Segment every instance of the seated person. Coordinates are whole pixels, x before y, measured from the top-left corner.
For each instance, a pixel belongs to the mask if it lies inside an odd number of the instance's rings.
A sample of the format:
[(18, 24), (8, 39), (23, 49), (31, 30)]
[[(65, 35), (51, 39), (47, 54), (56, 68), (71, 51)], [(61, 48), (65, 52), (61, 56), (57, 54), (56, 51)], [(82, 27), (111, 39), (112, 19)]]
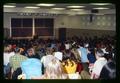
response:
[(21, 73), (22, 75), (22, 71), (21, 68), (17, 68), (13, 73), (12, 75), (12, 79), (17, 79), (17, 78)]
[(16, 72), (17, 68), (20, 68), (21, 61), (22, 62), (28, 59), (26, 56), (20, 54), (20, 50), (19, 47), (16, 47), (15, 51), (15, 55), (10, 57), (10, 67), (12, 68), (11, 71), (12, 75), (13, 74), (15, 70)]
[(41, 76), (42, 74), (42, 65), (39, 59), (33, 58), (29, 58), (31, 59), (28, 59), (22, 62), (21, 65), (22, 73), (25, 74), (25, 79), (30, 79), (34, 76)]
[(61, 62), (57, 59), (53, 59), (52, 62), (50, 62), (46, 68), (44, 75), (40, 76), (37, 77), (33, 76), (32, 79), (67, 79), (68, 78), (66, 74), (64, 72)]
[(91, 75), (91, 79), (99, 79), (100, 73), (103, 67), (107, 62), (108, 61), (104, 58), (104, 54), (102, 50), (100, 49), (97, 50), (95, 55), (97, 60), (95, 61)]
[(63, 62), (62, 63), (65, 73), (68, 75), (69, 79), (81, 79), (81, 76), (80, 76), (78, 71), (75, 70), (77, 70), (77, 66), (78, 64), (73, 60), (68, 59)]
[(68, 59), (62, 63), (63, 65), (64, 71), (68, 74), (75, 73), (77, 68), (77, 63), (76, 65), (75, 61)]
[(51, 48), (47, 48), (46, 55), (47, 56), (43, 56), (41, 59), (42, 64), (43, 63), (45, 69), (47, 67), (48, 63), (50, 63), (54, 57), (52, 54), (53, 54), (52, 49)]
[(27, 55), (28, 53), (27, 57), (30, 58), (35, 58), (40, 59), (40, 56), (36, 54), (35, 53), (35, 52), (33, 48), (30, 48), (29, 50), (28, 48)]

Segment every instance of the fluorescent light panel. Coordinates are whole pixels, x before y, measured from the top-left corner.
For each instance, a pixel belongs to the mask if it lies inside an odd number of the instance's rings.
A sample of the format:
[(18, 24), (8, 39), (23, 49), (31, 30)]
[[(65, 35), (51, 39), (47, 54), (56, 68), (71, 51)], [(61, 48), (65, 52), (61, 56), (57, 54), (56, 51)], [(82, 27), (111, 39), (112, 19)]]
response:
[(52, 8), (50, 9), (59, 10), (64, 10), (66, 8)]
[(84, 6), (67, 6), (67, 8), (82, 8), (86, 6)]
[(28, 6), (24, 7), (27, 8), (35, 9), (40, 8), (40, 7)]
[(71, 9), (69, 10), (76, 11), (81, 11), (85, 9)]
[(8, 5), (4, 5), (4, 7), (6, 7), (13, 8), (17, 6)]
[(111, 5), (111, 3), (89, 3), (92, 5)]
[(40, 3), (42, 4), (37, 4), (37, 6), (49, 6), (47, 7), (51, 6), (55, 6), (55, 4), (48, 4)]
[(106, 14), (96, 13), (93, 15), (104, 15)]
[(95, 9), (108, 9), (110, 8), (99, 7), (97, 8), (92, 8)]

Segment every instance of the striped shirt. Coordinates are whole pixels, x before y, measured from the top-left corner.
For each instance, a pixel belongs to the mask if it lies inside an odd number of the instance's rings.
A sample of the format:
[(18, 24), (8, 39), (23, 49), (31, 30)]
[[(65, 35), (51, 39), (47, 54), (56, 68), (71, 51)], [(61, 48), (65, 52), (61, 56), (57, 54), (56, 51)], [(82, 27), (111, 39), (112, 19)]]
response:
[(13, 69), (14, 72), (18, 67), (19, 69), (21, 63), (22, 62), (27, 59), (27, 57), (19, 54), (15, 54), (15, 55), (10, 57), (10, 65)]

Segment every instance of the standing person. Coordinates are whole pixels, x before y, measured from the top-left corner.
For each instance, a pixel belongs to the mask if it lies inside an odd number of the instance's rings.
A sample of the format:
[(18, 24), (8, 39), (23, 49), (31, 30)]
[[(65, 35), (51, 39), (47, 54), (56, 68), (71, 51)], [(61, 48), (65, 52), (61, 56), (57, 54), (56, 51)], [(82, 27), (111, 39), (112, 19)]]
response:
[(80, 60), (80, 56), (78, 52), (77, 48), (72, 48), (71, 51), (74, 55), (77, 61), (80, 62), (81, 58)]
[(22, 62), (27, 59), (27, 57), (23, 55), (20, 54), (20, 48), (17, 47), (15, 50), (15, 55), (10, 57), (10, 65), (12, 69), (11, 72), (12, 73), (18, 69), (16, 68), (20, 68), (21, 61)]
[(4, 58), (4, 65), (7, 65), (9, 62), (10, 57), (16, 54), (14, 53), (16, 52), (12, 51), (11, 47), (9, 47), (9, 45), (5, 47), (4, 48), (4, 54), (3, 52)]
[(89, 68), (88, 70), (89, 65), (89, 61), (87, 57), (87, 50), (84, 46), (83, 48), (83, 44), (81, 44), (78, 49), (79, 54), (81, 58), (81, 62), (83, 66), (83, 70), (87, 71), (88, 72), (89, 72)]
[(8, 46), (5, 46), (4, 49), (4, 54), (3, 52), (4, 60), (4, 72), (5, 78), (7, 74), (10, 73), (10, 57), (15, 55), (15, 53), (10, 50), (12, 49)]
[(94, 64), (96, 60), (94, 53), (92, 53), (92, 49), (90, 48), (88, 48), (87, 51), (88, 52), (87, 56), (90, 64)]
[(107, 62), (108, 61), (104, 58), (104, 54), (103, 51), (100, 49), (97, 50), (95, 55), (97, 60), (95, 61), (91, 75), (91, 79), (98, 79), (100, 75), (101, 71), (103, 67)]
[(94, 53), (93, 53), (91, 48), (89, 47), (87, 50), (88, 54), (87, 55), (89, 62), (89, 73), (91, 73), (95, 62), (96, 60)]

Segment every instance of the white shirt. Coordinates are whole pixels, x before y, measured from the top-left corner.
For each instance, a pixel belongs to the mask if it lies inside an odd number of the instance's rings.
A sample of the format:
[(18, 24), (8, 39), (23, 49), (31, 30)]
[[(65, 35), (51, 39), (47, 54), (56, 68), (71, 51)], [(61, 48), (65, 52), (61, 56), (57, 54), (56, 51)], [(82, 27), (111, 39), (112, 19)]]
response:
[(106, 59), (102, 57), (103, 58), (100, 58), (97, 60), (96, 61), (94, 64), (93, 70), (92, 73), (97, 74), (95, 75), (100, 76), (100, 73), (103, 67), (107, 62), (107, 60)]
[(100, 50), (104, 51), (102, 52), (108, 54), (108, 51), (107, 53), (105, 49), (107, 48), (103, 48)]
[(10, 57), (16, 54), (14, 53), (16, 52), (12, 52), (8, 53), (7, 52), (3, 54), (4, 58), (4, 65), (7, 65), (9, 62)]
[(43, 62), (44, 67), (45, 67), (51, 62), (54, 57), (53, 55), (45, 55), (47, 56), (43, 56), (41, 59), (42, 64)]
[(70, 44), (65, 44), (66, 51), (67, 50), (70, 48)]

